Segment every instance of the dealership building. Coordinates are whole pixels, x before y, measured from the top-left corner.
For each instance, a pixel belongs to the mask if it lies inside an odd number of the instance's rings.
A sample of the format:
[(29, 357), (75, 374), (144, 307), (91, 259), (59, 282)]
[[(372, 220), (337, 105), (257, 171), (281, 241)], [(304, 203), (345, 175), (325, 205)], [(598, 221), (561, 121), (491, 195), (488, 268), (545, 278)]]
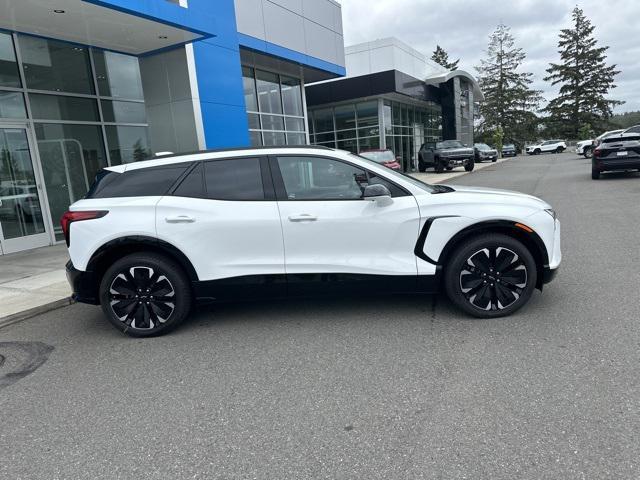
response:
[(181, 152), (227, 147), (316, 143), (355, 151), (374, 148), (390, 148), (403, 158), (404, 169), (411, 170), (418, 146), (424, 139), (457, 138), (472, 142), (471, 107), (480, 94), (474, 79), (464, 72), (446, 72), (431, 65), (416, 51), (394, 39), (351, 47), (345, 52), (340, 4), (332, 0), (5, 0), (0, 3), (0, 255), (62, 242), (59, 219), (70, 204), (85, 195), (97, 171), (103, 167), (147, 159), (160, 152)]

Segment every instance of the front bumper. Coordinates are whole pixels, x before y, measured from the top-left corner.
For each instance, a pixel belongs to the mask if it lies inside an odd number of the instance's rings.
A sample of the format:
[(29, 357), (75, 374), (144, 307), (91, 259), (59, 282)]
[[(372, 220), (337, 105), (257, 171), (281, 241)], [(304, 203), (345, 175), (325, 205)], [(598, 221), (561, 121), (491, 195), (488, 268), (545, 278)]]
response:
[(94, 273), (89, 271), (80, 271), (75, 268), (70, 260), (66, 265), (66, 276), (72, 290), (72, 297), (76, 302), (96, 305), (100, 304), (97, 281)]
[(471, 160), (467, 157), (442, 157), (442, 160), (445, 166), (453, 167), (460, 166), (466, 166), (470, 161)]

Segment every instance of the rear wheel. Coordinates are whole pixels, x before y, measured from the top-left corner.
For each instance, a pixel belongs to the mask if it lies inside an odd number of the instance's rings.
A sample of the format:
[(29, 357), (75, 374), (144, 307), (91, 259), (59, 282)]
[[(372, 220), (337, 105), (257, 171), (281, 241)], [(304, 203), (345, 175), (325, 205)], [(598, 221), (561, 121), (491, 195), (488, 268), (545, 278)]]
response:
[(171, 260), (163, 256), (150, 253), (135, 253), (117, 260), (105, 273), (100, 284), (100, 299), (103, 311), (111, 323), (119, 330), (131, 336), (138, 337), (154, 336), (166, 333), (175, 328), (187, 318), (192, 304), (192, 296), (189, 281), (180, 267)]
[(534, 291), (537, 280), (537, 269), (533, 256), (523, 244), (514, 238), (500, 234), (485, 234), (465, 242), (453, 253), (445, 268), (445, 289), (451, 301), (468, 314), (481, 318), (493, 318), (511, 314), (527, 303)]
[(601, 172), (595, 168), (593, 167), (592, 166), (591, 178), (595, 180), (599, 179), (601, 174)]
[(564, 149), (561, 147), (557, 147), (556, 151), (554, 152), (558, 154), (559, 154), (563, 152)]
[(426, 165), (425, 165), (423, 160), (419, 158), (418, 167), (419, 172), (423, 172), (422, 173), (426, 171)]

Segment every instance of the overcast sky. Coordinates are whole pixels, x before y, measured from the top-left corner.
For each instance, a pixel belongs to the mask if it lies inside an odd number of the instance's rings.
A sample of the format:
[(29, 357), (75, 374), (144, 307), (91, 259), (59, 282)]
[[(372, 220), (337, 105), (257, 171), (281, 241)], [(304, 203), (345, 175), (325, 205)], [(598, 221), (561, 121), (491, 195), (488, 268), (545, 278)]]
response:
[[(393, 35), (430, 57), (437, 43), (448, 51), (451, 60), (461, 58), (460, 67), (475, 75), (475, 68), (485, 53), (489, 35), (500, 21), (510, 26), (519, 46), (523, 47), (528, 57), (522, 68), (534, 74), (534, 87), (543, 90), (546, 99), (553, 98), (555, 89), (543, 81), (549, 62), (558, 62), (557, 44), (559, 30), (570, 26), (571, 11), (576, 5), (576, 0), (340, 0), (343, 10), (343, 21), (346, 46)], [(610, 97), (627, 103), (616, 108), (616, 112), (640, 110), (640, 39), (637, 32), (638, 19), (640, 19), (640, 0), (582, 0), (579, 5), (596, 26), (595, 34), (600, 46), (609, 46), (608, 62), (616, 64), (621, 72), (616, 78), (617, 87), (611, 92)]]

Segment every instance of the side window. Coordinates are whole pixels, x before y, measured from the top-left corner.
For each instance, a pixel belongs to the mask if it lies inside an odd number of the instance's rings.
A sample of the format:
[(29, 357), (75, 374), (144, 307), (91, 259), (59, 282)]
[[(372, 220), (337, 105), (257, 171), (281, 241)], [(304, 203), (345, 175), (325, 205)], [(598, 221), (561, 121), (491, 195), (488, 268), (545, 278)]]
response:
[(205, 163), (205, 175), (206, 197), (210, 199), (244, 201), (259, 201), (265, 199), (265, 195), (259, 158), (235, 158), (231, 159), (209, 161)]
[(277, 161), (282, 177), (288, 200), (348, 200), (361, 199), (364, 187), (367, 183), (367, 175), (364, 170), (336, 160), (322, 157), (278, 157)]
[(108, 173), (99, 174), (94, 184), (85, 198), (106, 198), (152, 196), (163, 196), (175, 183), (181, 175), (185, 172), (190, 164), (185, 164), (157, 167), (136, 169), (119, 174), (114, 172), (104, 171)]
[(640, 126), (634, 126), (636, 127), (629, 128), (625, 133), (640, 133)]
[(176, 196), (198, 198), (203, 198), (204, 196), (203, 164), (199, 163), (186, 177), (174, 191), (172, 195)]

